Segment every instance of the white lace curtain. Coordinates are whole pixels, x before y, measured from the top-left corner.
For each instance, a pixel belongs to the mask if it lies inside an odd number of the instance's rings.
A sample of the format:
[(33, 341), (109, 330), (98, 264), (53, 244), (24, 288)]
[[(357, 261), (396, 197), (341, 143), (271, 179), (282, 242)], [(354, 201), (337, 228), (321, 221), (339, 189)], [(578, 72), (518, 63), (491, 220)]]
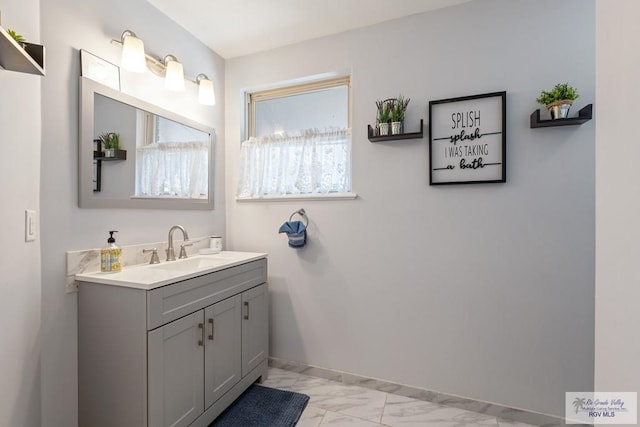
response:
[(274, 135), (250, 139), (241, 143), (240, 172), (238, 198), (257, 198), (268, 196), (311, 194), (342, 193), (351, 191), (351, 152), (350, 129), (328, 130), (310, 129), (296, 134)]
[(208, 172), (209, 142), (188, 142), (186, 143), (158, 143), (136, 148), (136, 176), (135, 195), (139, 197), (167, 197), (208, 198)]

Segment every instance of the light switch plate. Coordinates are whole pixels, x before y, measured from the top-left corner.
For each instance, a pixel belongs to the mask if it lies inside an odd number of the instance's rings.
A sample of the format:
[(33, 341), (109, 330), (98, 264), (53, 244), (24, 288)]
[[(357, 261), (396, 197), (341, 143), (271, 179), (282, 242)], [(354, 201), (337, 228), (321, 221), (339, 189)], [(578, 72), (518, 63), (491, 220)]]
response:
[(36, 241), (37, 232), (36, 227), (36, 210), (25, 210), (25, 242)]

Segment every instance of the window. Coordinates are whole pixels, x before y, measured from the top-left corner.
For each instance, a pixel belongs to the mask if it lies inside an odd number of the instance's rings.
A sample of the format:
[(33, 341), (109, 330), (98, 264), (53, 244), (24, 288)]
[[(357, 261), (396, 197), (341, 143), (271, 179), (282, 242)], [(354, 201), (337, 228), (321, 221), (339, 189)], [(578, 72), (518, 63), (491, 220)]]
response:
[(241, 144), (241, 159), (238, 195), (240, 199), (251, 199), (267, 197), (327, 195), (349, 193), (351, 189), (351, 150), (349, 102), (350, 96), (350, 80), (348, 76), (334, 79), (248, 94), (248, 139)]

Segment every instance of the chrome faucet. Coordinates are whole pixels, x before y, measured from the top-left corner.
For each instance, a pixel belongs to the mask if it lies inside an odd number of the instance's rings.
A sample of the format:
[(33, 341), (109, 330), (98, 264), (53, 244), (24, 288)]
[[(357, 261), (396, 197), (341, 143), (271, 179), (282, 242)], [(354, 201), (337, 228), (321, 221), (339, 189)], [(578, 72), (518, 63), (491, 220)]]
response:
[(167, 257), (166, 260), (169, 261), (175, 261), (176, 259), (173, 244), (173, 232), (177, 229), (181, 230), (183, 235), (183, 239), (184, 241), (181, 247), (179, 258), (187, 258), (185, 246), (190, 246), (193, 244), (185, 244), (184, 242), (188, 241), (188, 234), (186, 230), (183, 226), (179, 225), (175, 225), (170, 228), (168, 235), (168, 246), (166, 250)]

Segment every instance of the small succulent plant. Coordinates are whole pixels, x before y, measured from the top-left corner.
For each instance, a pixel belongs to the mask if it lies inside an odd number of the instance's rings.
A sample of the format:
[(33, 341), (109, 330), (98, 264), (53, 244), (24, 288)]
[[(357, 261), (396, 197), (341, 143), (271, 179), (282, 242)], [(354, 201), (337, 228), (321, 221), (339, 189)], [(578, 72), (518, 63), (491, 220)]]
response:
[(579, 97), (577, 90), (573, 87), (566, 83), (558, 83), (550, 92), (542, 91), (540, 95), (536, 101), (541, 104), (546, 105), (550, 104), (557, 101), (567, 100), (572, 101)]
[(103, 146), (105, 150), (112, 149), (119, 149), (119, 134), (114, 132), (108, 132), (99, 135), (99, 138), (102, 142)]
[(404, 122), (406, 109), (410, 101), (410, 98), (405, 99), (401, 94), (395, 100), (394, 98), (391, 112), (391, 118), (392, 122)]
[(7, 32), (18, 44), (23, 45), (24, 42), (26, 41), (24, 37), (13, 30), (9, 29), (7, 29)]
[(393, 105), (390, 100), (380, 101), (382, 100), (377, 100), (376, 103), (378, 115), (377, 118), (379, 123), (387, 123), (391, 120), (391, 116)]

